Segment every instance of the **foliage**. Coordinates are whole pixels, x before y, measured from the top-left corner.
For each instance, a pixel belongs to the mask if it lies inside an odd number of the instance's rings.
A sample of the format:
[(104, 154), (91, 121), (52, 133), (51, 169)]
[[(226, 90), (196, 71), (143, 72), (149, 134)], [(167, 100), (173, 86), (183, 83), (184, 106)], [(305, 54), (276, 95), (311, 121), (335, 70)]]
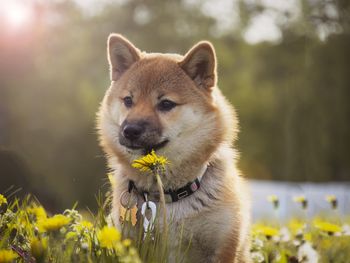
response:
[[(44, 201), (45, 205), (57, 211), (66, 207), (76, 200), (80, 200), (82, 206), (94, 207), (95, 203), (91, 194), (103, 184), (102, 178), (105, 173), (105, 160), (96, 140), (95, 123), (95, 114), (104, 93), (109, 84), (106, 54), (106, 41), (110, 32), (122, 33), (143, 50), (150, 52), (177, 52), (183, 54), (197, 41), (207, 39), (214, 43), (218, 59), (219, 86), (238, 111), (241, 132), (236, 146), (241, 153), (240, 168), (248, 178), (300, 181), (315, 181), (348, 180), (350, 171), (350, 154), (347, 148), (350, 134), (349, 114), (350, 48), (349, 1), (300, 0), (300, 14), (294, 17), (286, 12), (273, 10), (260, 5), (261, 1), (238, 1), (239, 20), (236, 27), (223, 28), (219, 21), (229, 17), (215, 16), (212, 11), (221, 5), (220, 1), (210, 5), (209, 1), (161, 1), (157, 0), (139, 1), (133, 0), (108, 2), (95, 11), (88, 13), (73, 1), (41, 1), (29, 0), (25, 3), (34, 11), (33, 21), (17, 32), (11, 32), (0, 18), (0, 191), (4, 192), (12, 185), (16, 188), (25, 186), (24, 192), (34, 193)], [(273, 12), (277, 17), (282, 37), (278, 42), (250, 45), (243, 40), (244, 32), (255, 17)], [(322, 40), (318, 37), (320, 31), (330, 33)]]
[[(255, 224), (252, 229), (252, 254), (255, 262), (300, 262), (311, 263), (342, 262), (346, 262), (350, 255), (350, 231), (349, 221), (340, 219), (337, 210), (337, 205), (333, 205), (337, 198), (333, 194), (332, 196), (326, 196), (325, 201), (329, 202), (332, 209), (333, 214), (323, 217), (316, 217), (312, 219), (302, 218), (294, 218), (285, 224), (281, 224), (277, 217), (275, 222), (260, 222)], [(307, 205), (308, 201), (305, 196), (295, 196), (294, 201), (300, 204), (300, 209), (305, 212), (308, 208)], [(277, 195), (267, 197), (274, 209), (278, 212), (279, 206), (275, 204), (280, 202)]]
[[(164, 253), (164, 240), (160, 239), (162, 233), (158, 233), (152, 238), (146, 237), (145, 239), (141, 237), (137, 240), (132, 240), (126, 237), (125, 227), (122, 234), (113, 227), (107, 225), (108, 219), (105, 215), (105, 208), (101, 205), (97, 216), (90, 216), (90, 221), (85, 220), (80, 213), (73, 209), (67, 209), (61, 214), (50, 217), (41, 204), (27, 196), (22, 202), (18, 200), (9, 204), (0, 214), (0, 263), (13, 262), (38, 262), (121, 262), (125, 263), (150, 262), (166, 262), (166, 249)], [(285, 262), (317, 262), (322, 263), (330, 262), (339, 263), (346, 262), (350, 255), (350, 222), (336, 222), (332, 219), (316, 218), (311, 221), (298, 219), (294, 219), (284, 225), (279, 223), (261, 222), (254, 224), (252, 228), (252, 245), (251, 254), (255, 262), (274, 262), (278, 263)], [(39, 226), (43, 223), (51, 220), (50, 227), (45, 229)]]
[[(297, 230), (292, 226), (295, 226), (295, 222), (284, 226), (278, 226), (270, 227), (271, 223), (257, 224), (253, 227), (252, 248), (252, 254), (255, 262), (317, 262), (321, 263), (325, 262), (346, 262), (350, 255), (349, 247), (350, 241), (350, 233), (346, 231), (348, 224), (342, 226), (333, 224), (330, 225), (337, 226), (332, 228), (319, 228), (319, 225), (299, 221), (298, 223), (305, 226)], [(323, 221), (326, 227), (331, 223)]]
[(128, 239), (121, 239), (121, 233), (113, 227), (108, 227), (104, 216), (95, 217), (91, 222), (82, 219), (82, 215), (73, 209), (66, 209), (63, 214), (56, 215), (49, 217), (42, 206), (28, 197), (21, 202), (17, 200), (13, 203), (9, 205), (7, 209), (0, 214), (0, 263), (13, 262), (13, 258), (17, 258), (17, 262), (115, 262), (134, 263), (141, 262), (137, 252), (132, 241)]

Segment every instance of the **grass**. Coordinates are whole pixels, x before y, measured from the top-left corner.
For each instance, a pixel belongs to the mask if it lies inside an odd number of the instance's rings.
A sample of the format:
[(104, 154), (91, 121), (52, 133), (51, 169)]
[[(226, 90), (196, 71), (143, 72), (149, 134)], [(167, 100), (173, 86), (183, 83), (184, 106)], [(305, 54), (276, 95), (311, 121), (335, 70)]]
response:
[[(62, 214), (51, 215), (34, 199), (29, 196), (23, 200), (16, 200), (9, 204), (4, 196), (0, 196), (0, 263), (7, 262), (123, 262), (135, 263), (140, 262), (165, 262), (168, 255), (167, 244), (162, 234), (156, 231), (153, 236), (147, 235), (144, 239), (143, 232), (139, 232), (137, 240), (130, 240), (126, 231), (120, 232), (107, 224), (109, 220), (105, 213), (106, 209), (105, 205), (100, 201), (100, 208), (97, 214), (89, 216), (89, 222), (75, 209), (67, 209)], [(255, 262), (329, 262), (342, 263), (347, 262), (350, 257), (350, 231), (349, 222), (343, 222), (338, 218), (329, 219), (315, 218), (309, 221), (294, 219), (284, 225), (278, 223), (262, 222), (254, 224), (252, 228), (252, 256)]]
[[(125, 210), (123, 225), (121, 232), (112, 226), (111, 220), (106, 214), (110, 198), (104, 201), (101, 195), (98, 199), (99, 211), (89, 217), (89, 221), (73, 208), (65, 210), (62, 214), (50, 215), (39, 202), (29, 196), (23, 200), (16, 200), (9, 204), (4, 196), (0, 194), (0, 263), (17, 262), (37, 263), (46, 262), (58, 263), (63, 262), (104, 262), (136, 263), (140, 262), (151, 263), (166, 263), (169, 257), (170, 245), (168, 241), (168, 226), (164, 212), (157, 220), (163, 219), (163, 229), (162, 233), (157, 226), (154, 231), (145, 233), (141, 227), (137, 228), (133, 226), (131, 210)], [(295, 262), (320, 263), (342, 263), (349, 262), (350, 256), (350, 230), (349, 221), (340, 219), (337, 212), (338, 202), (336, 196), (327, 196), (325, 200), (330, 204), (333, 213), (329, 219), (322, 218), (306, 219), (294, 219), (284, 225), (279, 222), (260, 222), (253, 225), (251, 235), (252, 242), (251, 255), (254, 262), (263, 263), (291, 263)], [(158, 156), (153, 152), (133, 162), (132, 166), (152, 176), (157, 180), (158, 190), (162, 195), (163, 191), (161, 176), (168, 161), (163, 156)], [(178, 238), (181, 247), (172, 254), (176, 262), (185, 262), (186, 254), (191, 244), (181, 244), (182, 236), (180, 231)], [(303, 196), (297, 196), (294, 200), (306, 214), (308, 207), (308, 200)], [(274, 208), (278, 212), (280, 202), (277, 196), (272, 195), (267, 198)], [(160, 196), (161, 206), (165, 207), (164, 196)], [(141, 219), (139, 226), (144, 224)]]

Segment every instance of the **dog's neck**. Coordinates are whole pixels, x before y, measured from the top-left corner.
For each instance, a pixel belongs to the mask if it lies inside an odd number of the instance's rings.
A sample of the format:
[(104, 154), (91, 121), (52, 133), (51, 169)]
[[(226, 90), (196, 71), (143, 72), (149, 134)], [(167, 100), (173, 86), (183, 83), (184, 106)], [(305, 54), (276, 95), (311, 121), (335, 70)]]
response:
[[(192, 181), (187, 182), (186, 184), (178, 188), (164, 188), (160, 191), (164, 192), (165, 202), (168, 203), (176, 202), (185, 198), (195, 193), (200, 187), (201, 183), (200, 183), (206, 172), (208, 168), (208, 165), (203, 165), (201, 172), (198, 177), (197, 177)], [(156, 192), (148, 191), (150, 190), (141, 189), (136, 186), (134, 181), (129, 180), (128, 187), (128, 192), (130, 193), (132, 192), (140, 196), (143, 201), (142, 202), (149, 200), (151, 201), (158, 202), (160, 201), (160, 196), (159, 187)]]
[[(198, 180), (201, 180), (206, 171), (208, 163), (202, 163), (198, 164), (192, 163), (186, 165), (186, 164), (175, 166), (170, 164), (166, 168), (165, 172), (161, 177), (162, 183), (165, 190), (173, 189), (177, 189), (182, 187), (198, 178)], [(146, 191), (153, 192), (157, 192), (158, 190), (156, 181), (155, 177), (151, 174), (146, 174), (142, 172), (137, 171), (133, 168), (126, 166), (128, 167), (122, 167), (122, 173), (125, 177), (125, 179), (130, 180), (134, 182), (137, 188), (142, 189)]]

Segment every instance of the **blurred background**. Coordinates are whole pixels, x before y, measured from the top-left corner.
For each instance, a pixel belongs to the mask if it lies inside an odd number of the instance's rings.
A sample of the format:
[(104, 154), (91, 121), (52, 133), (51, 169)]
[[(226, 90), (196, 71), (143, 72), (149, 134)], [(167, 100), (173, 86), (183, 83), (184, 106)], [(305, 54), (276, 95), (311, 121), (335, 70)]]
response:
[(95, 113), (110, 82), (106, 54), (106, 39), (111, 32), (122, 33), (141, 49), (148, 52), (167, 52), (184, 54), (195, 42), (204, 39), (212, 41), (215, 46), (218, 58), (219, 86), (234, 105), (239, 115), (241, 130), (237, 146), (241, 153), (240, 166), (247, 178), (252, 179), (255, 188), (260, 189), (255, 183), (261, 180), (301, 183), (306, 182), (322, 183), (337, 182), (349, 186), (350, 170), (350, 2), (346, 0), (221, 0), (214, 1), (202, 0), (163, 1), (159, 0), (76, 1), (52, 0), (0, 1), (0, 192), (21, 195), (31, 192), (47, 207), (53, 211), (71, 207), (78, 200), (80, 207), (95, 208), (97, 191), (106, 191), (107, 186), (105, 158), (98, 145), (95, 127)]

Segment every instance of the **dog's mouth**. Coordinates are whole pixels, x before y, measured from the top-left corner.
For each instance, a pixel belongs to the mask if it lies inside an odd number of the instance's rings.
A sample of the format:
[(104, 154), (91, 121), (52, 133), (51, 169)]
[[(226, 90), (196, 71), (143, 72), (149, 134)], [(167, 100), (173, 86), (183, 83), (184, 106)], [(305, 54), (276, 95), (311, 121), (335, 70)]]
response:
[(164, 147), (168, 144), (169, 140), (167, 139), (166, 139), (161, 142), (157, 144), (153, 145), (143, 145), (131, 144), (127, 144), (121, 143), (122, 145), (128, 149), (133, 150), (142, 150), (144, 155), (148, 154), (149, 153), (153, 150), (156, 151)]

